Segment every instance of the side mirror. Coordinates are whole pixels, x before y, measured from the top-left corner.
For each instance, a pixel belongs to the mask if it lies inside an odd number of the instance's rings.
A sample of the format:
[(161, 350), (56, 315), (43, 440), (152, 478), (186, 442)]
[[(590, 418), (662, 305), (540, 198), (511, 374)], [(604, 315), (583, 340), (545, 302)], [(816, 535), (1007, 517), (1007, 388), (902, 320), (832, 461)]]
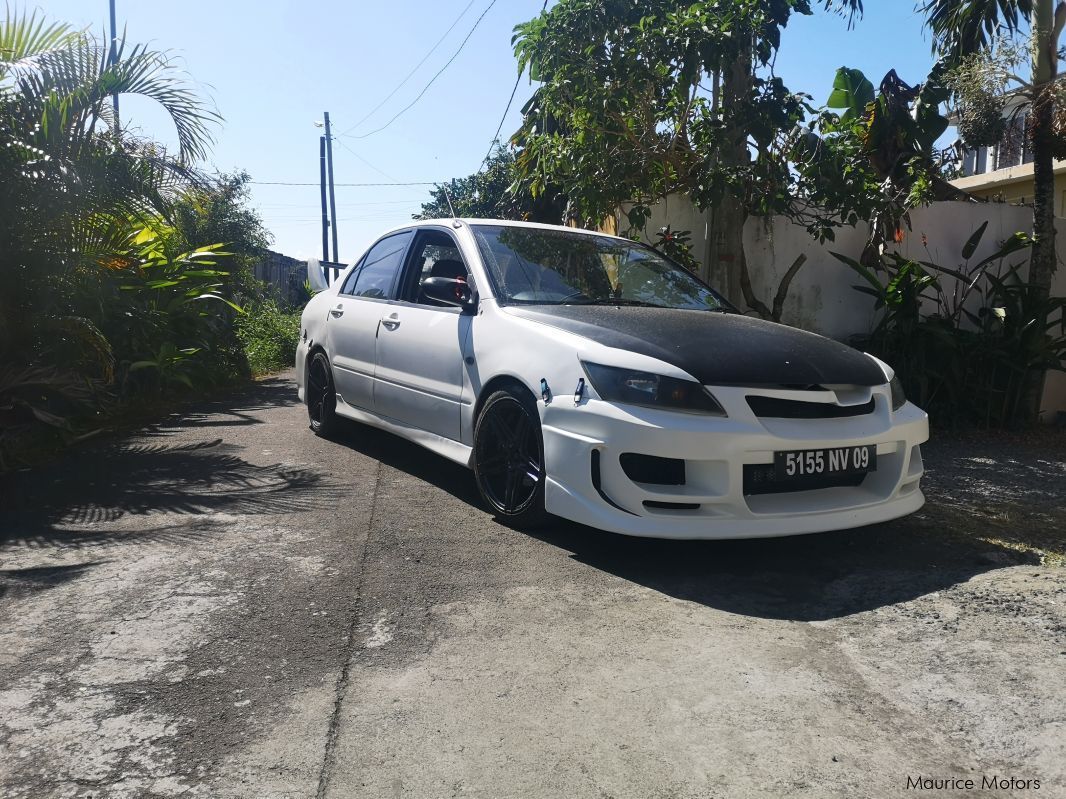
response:
[(438, 277), (429, 277), (421, 282), (421, 291), (425, 297), (450, 306), (460, 307), (465, 312), (472, 312), (477, 305), (470, 285), (464, 280), (454, 278)]

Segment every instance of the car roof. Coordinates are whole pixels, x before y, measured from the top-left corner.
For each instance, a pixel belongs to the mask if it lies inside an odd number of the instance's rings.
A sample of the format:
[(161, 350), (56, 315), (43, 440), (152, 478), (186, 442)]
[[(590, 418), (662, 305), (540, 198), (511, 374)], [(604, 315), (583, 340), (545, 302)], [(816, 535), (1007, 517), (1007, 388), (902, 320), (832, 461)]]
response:
[(417, 220), (403, 224), (382, 232), (378, 238), (393, 233), (425, 227), (442, 226), (452, 227), (454, 222), (458, 221), (469, 226), (482, 225), (490, 225), (564, 231), (572, 233), (613, 238), (621, 238), (608, 233), (567, 226), (523, 221), (486, 218), (452, 217), (443, 217), (433, 219)]

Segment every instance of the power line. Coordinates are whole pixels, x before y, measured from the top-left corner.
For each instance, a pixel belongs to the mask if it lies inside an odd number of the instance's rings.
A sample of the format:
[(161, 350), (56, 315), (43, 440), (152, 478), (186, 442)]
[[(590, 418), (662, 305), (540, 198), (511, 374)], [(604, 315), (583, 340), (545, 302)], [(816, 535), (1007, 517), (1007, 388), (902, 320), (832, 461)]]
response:
[(504, 112), (491, 142), (485, 156), (478, 169), (479, 174), (484, 167), (490, 157), (494, 146), (497, 145), (502, 127), (515, 97), (522, 76), (521, 72), (517, 78)]
[(386, 173), (357, 153), (343, 141), (335, 136), (334, 140), (347, 151), (371, 169), (392, 181), (396, 181), (396, 178)]
[[(366, 183), (335, 183), (335, 187), (378, 187), (401, 186), (433, 186), (437, 185), (442, 181), (422, 181), (418, 182), (396, 182)], [(279, 181), (253, 181), (248, 182), (255, 185), (305, 186), (310, 186), (319, 187), (320, 183)]]
[(482, 20), (498, 0), (492, 0), (478, 18), (456, 51), (434, 76), (430, 80), (418, 95), (407, 105), (382, 126), (367, 133), (358, 135), (344, 134), (355, 139), (360, 139), (368, 137), (384, 130), (416, 104), (440, 76), (460, 54)]
[(500, 117), (500, 124), (496, 126), (496, 135), (492, 136), (492, 141), (488, 143), (488, 149), (485, 153), (485, 158), (481, 159), (481, 164), (478, 168), (479, 174), (484, 167), (492, 153), (492, 147), (494, 147), (500, 142), (500, 131), (503, 130), (503, 120), (507, 118), (507, 113), (511, 111), (511, 105), (515, 100), (515, 95), (518, 91), (518, 85), (522, 79), (522, 75), (520, 71), (517, 80), (515, 80), (515, 87), (511, 89), (511, 99), (507, 101), (507, 107), (503, 111), (503, 116)]
[(370, 117), (398, 92), (445, 40), (476, 0), (470, 0), (467, 4), (441, 37), (418, 63), (391, 92), (363, 117), (340, 135), (346, 135), (359, 126)]
[[(302, 203), (260, 203), (255, 206), (260, 210), (275, 211), (282, 209), (296, 209), (311, 210), (316, 204), (308, 202)], [(361, 202), (353, 202), (345, 204), (345, 208), (365, 206), (381, 206), (409, 204), (420, 199), (416, 197), (406, 199), (369, 201)]]
[[(508, 101), (493, 138), (486, 154), (478, 169), (479, 174), (491, 156), (493, 148), (499, 141), (499, 136), (516, 94), (519, 84), (524, 73), (524, 69), (517, 76)], [(543, 14), (546, 9), (548, 0), (544, 0), (540, 14)]]

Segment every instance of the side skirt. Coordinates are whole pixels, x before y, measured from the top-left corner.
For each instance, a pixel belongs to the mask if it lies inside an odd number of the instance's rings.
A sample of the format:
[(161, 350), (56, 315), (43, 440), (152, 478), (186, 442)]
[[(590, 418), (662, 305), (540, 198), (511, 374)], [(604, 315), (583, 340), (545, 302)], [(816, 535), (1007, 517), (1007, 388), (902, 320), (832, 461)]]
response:
[(387, 417), (350, 405), (344, 401), (342, 396), (337, 394), (336, 413), (340, 416), (386, 431), (408, 440), (467, 468), (471, 468), (472, 447)]

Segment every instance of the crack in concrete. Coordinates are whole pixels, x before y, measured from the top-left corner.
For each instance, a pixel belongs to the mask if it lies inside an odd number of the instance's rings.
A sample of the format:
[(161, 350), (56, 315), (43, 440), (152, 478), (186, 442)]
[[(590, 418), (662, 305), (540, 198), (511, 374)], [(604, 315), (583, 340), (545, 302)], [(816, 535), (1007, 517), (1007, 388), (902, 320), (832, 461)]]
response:
[(370, 539), (373, 532), (383, 469), (384, 465), (380, 461), (376, 467), (370, 511), (368, 517), (367, 529), (360, 558), (353, 610), (347, 628), (347, 637), (342, 648), (343, 658), (342, 668), (336, 684), (334, 704), (328, 726), (323, 760), (319, 775), (315, 799), (325, 799), (335, 763), (336, 744), (339, 732), (341, 710), (348, 691), (352, 663), (357, 649), (357, 635), (362, 615), (363, 590)]

